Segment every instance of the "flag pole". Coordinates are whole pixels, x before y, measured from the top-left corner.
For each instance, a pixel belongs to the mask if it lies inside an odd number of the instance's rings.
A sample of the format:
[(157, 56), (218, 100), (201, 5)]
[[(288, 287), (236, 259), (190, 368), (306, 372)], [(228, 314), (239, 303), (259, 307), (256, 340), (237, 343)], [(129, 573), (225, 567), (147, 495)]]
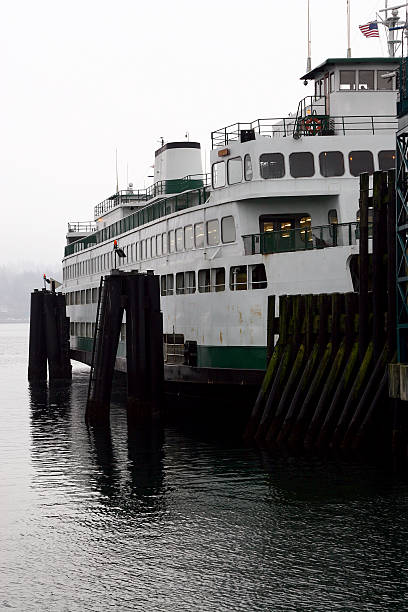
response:
[(308, 46), (307, 65), (306, 72), (310, 72), (311, 70), (311, 35), (310, 14), (310, 0), (308, 0), (307, 3), (307, 17), (308, 39)]
[(347, 46), (348, 44), (347, 51), (347, 58), (351, 58), (351, 51), (350, 32), (350, 0), (347, 0)]

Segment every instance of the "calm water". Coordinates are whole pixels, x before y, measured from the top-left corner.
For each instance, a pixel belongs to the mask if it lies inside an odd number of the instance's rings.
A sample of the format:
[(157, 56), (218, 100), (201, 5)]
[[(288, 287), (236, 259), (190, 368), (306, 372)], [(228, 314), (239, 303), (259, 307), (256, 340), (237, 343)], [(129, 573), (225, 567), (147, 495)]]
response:
[(0, 609), (31, 610), (144, 610), (151, 611), (408, 610), (408, 486), (379, 468), (299, 460), (273, 460), (235, 442), (222, 443), (208, 436), (174, 425), (165, 427), (162, 439), (128, 434), (123, 407), (113, 403), (111, 432), (88, 433), (83, 418), (88, 370), (77, 364), (71, 387), (30, 391), (26, 380), (28, 327), (24, 325), (0, 325), (1, 426), (0, 431)]

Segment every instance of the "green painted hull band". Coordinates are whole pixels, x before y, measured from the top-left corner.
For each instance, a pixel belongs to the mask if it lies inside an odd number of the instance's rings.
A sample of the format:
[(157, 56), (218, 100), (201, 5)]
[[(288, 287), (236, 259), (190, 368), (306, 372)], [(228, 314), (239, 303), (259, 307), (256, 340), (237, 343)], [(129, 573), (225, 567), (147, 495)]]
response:
[[(267, 351), (266, 347), (230, 346), (231, 347), (211, 346), (197, 346), (197, 363), (198, 367), (207, 368), (221, 368), (244, 369), (265, 370), (267, 363), (266, 355)], [(85, 337), (77, 337), (71, 339), (71, 346), (76, 349), (85, 351), (92, 352), (93, 339)], [(120, 342), (118, 348), (117, 357), (126, 357), (126, 346), (124, 342)]]
[(266, 369), (267, 361), (267, 347), (232, 346), (228, 347), (210, 346), (198, 346), (197, 351), (198, 367), (230, 368), (237, 369), (249, 369), (262, 370)]

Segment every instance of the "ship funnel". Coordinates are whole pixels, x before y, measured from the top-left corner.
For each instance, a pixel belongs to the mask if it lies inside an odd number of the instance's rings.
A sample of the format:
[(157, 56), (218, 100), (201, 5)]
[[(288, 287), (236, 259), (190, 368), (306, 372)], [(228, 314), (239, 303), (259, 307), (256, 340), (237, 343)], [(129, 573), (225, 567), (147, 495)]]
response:
[(154, 182), (165, 181), (176, 181), (188, 176), (197, 175), (202, 175), (201, 149), (200, 143), (196, 142), (182, 141), (184, 142), (170, 142), (165, 144), (155, 152), (154, 176)]

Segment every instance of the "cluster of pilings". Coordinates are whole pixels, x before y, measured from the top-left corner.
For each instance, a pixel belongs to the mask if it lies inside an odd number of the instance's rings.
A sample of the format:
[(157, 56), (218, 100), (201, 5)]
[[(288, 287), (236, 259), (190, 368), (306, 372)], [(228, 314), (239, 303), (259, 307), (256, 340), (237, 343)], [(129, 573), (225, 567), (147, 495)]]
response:
[[(366, 174), (360, 176), (360, 220), (359, 225), (358, 292), (311, 295), (285, 295), (279, 297), (279, 319), (275, 319), (275, 296), (269, 298), (268, 340), (270, 357), (265, 377), (246, 428), (245, 437), (274, 448), (296, 451), (321, 451), (337, 449), (354, 451), (388, 445), (391, 449), (392, 429), (392, 403), (388, 400), (387, 364), (395, 358), (395, 172), (374, 172), (371, 196), (369, 186), (370, 177)], [(372, 255), (368, 252), (372, 232)], [(369, 220), (370, 207), (373, 212), (372, 224)], [(273, 340), (278, 333), (279, 339), (275, 345)]]
[(109, 422), (109, 417), (113, 375), (124, 312), (126, 312), (127, 401), (128, 419), (142, 423), (152, 422), (158, 419), (162, 398), (164, 375), (163, 350), (163, 332), (162, 315), (160, 311), (160, 294), (158, 277), (148, 273), (124, 272), (114, 271), (111, 275), (102, 277), (101, 282), (95, 329), (86, 414), (86, 421), (92, 424)]
[(28, 378), (30, 382), (43, 381), (47, 380), (47, 361), (48, 363), (49, 380), (66, 380), (71, 379), (70, 349), (69, 340), (70, 336), (69, 329), (69, 320), (66, 316), (65, 294), (44, 290), (34, 290), (31, 295), (30, 327)]

